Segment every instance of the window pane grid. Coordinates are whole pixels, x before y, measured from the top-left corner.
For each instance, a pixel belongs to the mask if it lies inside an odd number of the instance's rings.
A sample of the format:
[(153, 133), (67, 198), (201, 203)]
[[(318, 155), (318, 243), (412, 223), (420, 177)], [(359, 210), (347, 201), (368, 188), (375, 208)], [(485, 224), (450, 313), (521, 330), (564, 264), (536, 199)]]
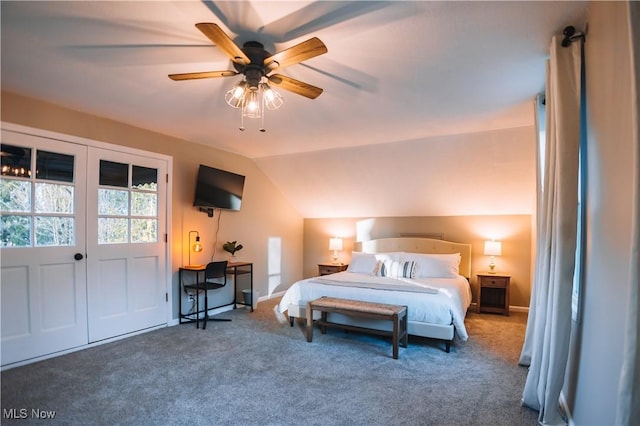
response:
[(99, 244), (152, 243), (158, 241), (158, 200), (157, 169), (148, 168), (129, 164), (112, 162), (100, 160), (101, 176), (98, 198), (98, 226)]
[(0, 211), (2, 215), (0, 222), (0, 247), (49, 247), (75, 245), (75, 188), (74, 184), (75, 156), (71, 155), (2, 144), (2, 177), (0, 181)]

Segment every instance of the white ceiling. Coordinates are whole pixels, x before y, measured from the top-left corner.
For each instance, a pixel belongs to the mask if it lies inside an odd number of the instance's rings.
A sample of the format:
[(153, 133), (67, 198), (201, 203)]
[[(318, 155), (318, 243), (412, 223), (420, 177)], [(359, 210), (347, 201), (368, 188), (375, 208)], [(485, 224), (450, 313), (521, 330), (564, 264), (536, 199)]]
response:
[[(144, 1), (2, 2), (2, 89), (254, 158), (261, 158), (336, 148), (419, 140), (430, 137), (532, 125), (531, 99), (544, 88), (544, 65), (551, 36), (570, 24), (582, 26), (587, 3), (539, 1), (531, 2), (325, 2), (315, 1), (274, 2)], [(261, 41), (272, 54), (317, 35), (329, 48), (326, 54), (283, 69), (281, 73), (325, 89), (315, 101), (284, 91), (285, 104), (280, 110), (267, 112), (264, 134), (258, 131), (259, 123), (244, 123), (248, 130), (239, 131), (240, 113), (224, 104), (223, 94), (239, 77), (176, 82), (166, 76), (173, 73), (231, 69), (230, 60), (193, 25), (198, 22), (216, 22), (240, 45), (249, 40)]]
[[(250, 157), (303, 217), (428, 216), (488, 214), (531, 214), (535, 209), (534, 97), (544, 89), (545, 67), (551, 37), (569, 24), (584, 29), (587, 3), (540, 1), (451, 2), (281, 1), (222, 2), (200, 1), (79, 1), (63, 2), (1, 1), (1, 89)], [(315, 36), (327, 44), (328, 53), (277, 71), (325, 90), (315, 101), (282, 90), (285, 106), (266, 115), (266, 133), (259, 132), (260, 122), (245, 122), (246, 131), (239, 131), (240, 114), (225, 103), (224, 94), (240, 77), (174, 82), (167, 74), (231, 69), (230, 59), (194, 26), (199, 22), (216, 22), (239, 45), (251, 40), (261, 42), (273, 54)]]

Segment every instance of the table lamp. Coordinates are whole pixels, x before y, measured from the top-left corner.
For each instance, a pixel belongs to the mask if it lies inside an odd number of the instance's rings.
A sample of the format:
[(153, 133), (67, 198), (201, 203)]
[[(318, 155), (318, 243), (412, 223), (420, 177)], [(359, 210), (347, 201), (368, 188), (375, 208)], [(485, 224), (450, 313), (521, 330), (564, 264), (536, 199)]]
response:
[[(200, 243), (200, 237), (198, 231), (189, 231), (188, 238), (188, 254), (189, 264), (185, 267), (194, 269), (204, 266), (202, 265), (191, 265), (191, 253), (192, 251), (197, 253), (203, 250), (202, 246)], [(195, 243), (191, 247), (191, 235), (196, 233), (195, 239)]]
[(492, 241), (484, 241), (484, 255), (491, 256), (491, 259), (489, 265), (489, 273), (494, 274), (496, 273), (495, 270), (494, 256), (501, 256), (502, 252), (502, 246), (500, 241), (496, 241), (490, 240)]
[(343, 248), (343, 242), (341, 238), (330, 238), (329, 245), (329, 250), (333, 250), (333, 261), (334, 263), (338, 263), (338, 251), (341, 251)]

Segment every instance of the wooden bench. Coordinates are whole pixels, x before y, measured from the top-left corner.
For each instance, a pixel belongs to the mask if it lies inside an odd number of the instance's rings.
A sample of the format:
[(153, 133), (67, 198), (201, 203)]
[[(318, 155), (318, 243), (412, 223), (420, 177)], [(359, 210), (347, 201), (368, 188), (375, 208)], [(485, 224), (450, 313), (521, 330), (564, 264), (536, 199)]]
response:
[[(322, 334), (326, 334), (326, 327), (328, 326), (392, 337), (393, 349), (393, 358), (398, 360), (398, 346), (407, 347), (408, 343), (407, 320), (407, 307), (403, 306), (328, 297), (323, 297), (307, 303), (306, 315), (307, 323), (307, 341), (312, 343), (313, 333), (313, 310), (321, 312), (321, 318), (316, 321), (320, 328)], [(392, 331), (380, 330), (330, 322), (326, 320), (328, 313), (337, 313), (354, 317), (392, 321), (393, 325)]]

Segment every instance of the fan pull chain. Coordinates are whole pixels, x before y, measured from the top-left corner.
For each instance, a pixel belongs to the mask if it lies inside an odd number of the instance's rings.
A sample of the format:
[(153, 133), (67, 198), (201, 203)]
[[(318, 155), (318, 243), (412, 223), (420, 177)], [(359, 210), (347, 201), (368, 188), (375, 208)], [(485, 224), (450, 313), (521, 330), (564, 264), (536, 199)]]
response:
[(240, 109), (241, 117), (241, 126), (239, 128), (240, 131), (244, 131), (245, 130), (244, 123), (244, 113), (242, 108)]
[(265, 103), (264, 96), (264, 92), (262, 92), (261, 95), (262, 112), (261, 117), (261, 128), (258, 130), (261, 132), (266, 132), (266, 128), (264, 126), (264, 121), (266, 113)]

